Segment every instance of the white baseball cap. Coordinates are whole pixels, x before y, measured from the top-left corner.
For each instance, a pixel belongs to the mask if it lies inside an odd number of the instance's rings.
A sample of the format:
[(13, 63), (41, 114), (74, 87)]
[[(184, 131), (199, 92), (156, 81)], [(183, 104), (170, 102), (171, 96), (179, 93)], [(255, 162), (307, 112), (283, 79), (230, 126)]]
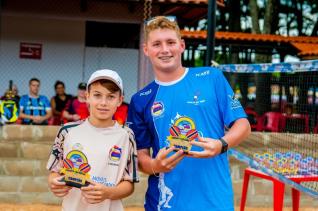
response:
[(106, 69), (100, 69), (102, 70), (98, 70), (93, 73), (92, 74), (89, 79), (87, 83), (87, 87), (88, 89), (89, 85), (98, 80), (105, 79), (109, 80), (115, 83), (120, 89), (122, 94), (123, 94), (123, 84), (122, 80), (118, 74), (118, 73), (112, 70)]

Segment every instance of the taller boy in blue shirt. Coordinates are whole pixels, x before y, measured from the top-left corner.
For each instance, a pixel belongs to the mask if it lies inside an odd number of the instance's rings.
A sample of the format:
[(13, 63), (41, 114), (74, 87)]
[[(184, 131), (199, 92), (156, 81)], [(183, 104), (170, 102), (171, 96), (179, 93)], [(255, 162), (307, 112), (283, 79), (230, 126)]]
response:
[[(218, 69), (210, 67), (192, 68), (184, 68), (181, 63), (181, 56), (185, 48), (185, 44), (180, 35), (180, 31), (176, 22), (166, 17), (158, 16), (145, 23), (145, 33), (144, 54), (150, 58), (156, 79), (132, 97), (129, 110), (128, 123), (135, 133), (137, 143), (139, 166), (140, 170), (149, 175), (148, 189), (146, 195), (145, 207), (146, 211), (161, 210), (193, 211), (198, 210), (233, 211), (233, 193), (226, 149), (238, 144), (250, 134), (250, 126), (240, 102), (234, 98), (234, 94), (223, 75)], [(173, 136), (187, 137), (196, 137), (196, 130), (199, 135), (196, 139), (191, 141), (192, 146), (191, 151), (186, 154), (183, 149), (175, 152), (176, 147), (171, 146), (168, 140)], [(225, 135), (225, 127), (230, 129)]]

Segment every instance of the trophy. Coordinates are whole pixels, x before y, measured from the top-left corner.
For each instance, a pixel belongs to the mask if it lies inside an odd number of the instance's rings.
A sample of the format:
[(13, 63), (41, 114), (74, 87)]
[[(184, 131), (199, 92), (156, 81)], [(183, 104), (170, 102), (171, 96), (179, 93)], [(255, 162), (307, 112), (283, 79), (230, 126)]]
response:
[(60, 173), (64, 175), (64, 180), (66, 184), (66, 185), (74, 187), (80, 188), (83, 186), (88, 186), (89, 182), (87, 181), (90, 177), (88, 173), (89, 172), (91, 168), (87, 161), (87, 159), (85, 155), (80, 151), (76, 150), (72, 150), (72, 151), (68, 153), (66, 157), (63, 161), (63, 167), (60, 172)]
[(182, 117), (178, 119), (177, 119), (174, 125), (170, 127), (169, 131), (170, 135), (167, 137), (167, 141), (170, 143), (170, 147), (173, 146), (175, 147), (175, 151), (182, 150), (186, 153), (187, 153), (191, 150), (191, 146), (190, 141), (191, 141), (198, 137), (198, 133), (195, 127), (193, 122), (190, 118), (186, 117)]

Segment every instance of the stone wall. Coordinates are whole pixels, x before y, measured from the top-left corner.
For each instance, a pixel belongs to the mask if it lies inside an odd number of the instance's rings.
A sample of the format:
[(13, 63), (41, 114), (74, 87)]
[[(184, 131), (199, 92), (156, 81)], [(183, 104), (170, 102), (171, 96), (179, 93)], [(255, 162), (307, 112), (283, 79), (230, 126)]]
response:
[[(0, 127), (0, 203), (35, 203), (56, 204), (60, 203), (60, 199), (56, 197), (48, 191), (47, 178), (48, 172), (45, 168), (46, 164), (54, 138), (57, 132), (58, 128), (53, 126), (35, 126), (13, 125)], [(272, 184), (268, 181), (257, 179), (251, 177), (248, 193), (247, 206), (255, 206), (272, 207)], [(246, 165), (230, 157), (231, 167), (231, 171), (235, 196), (235, 205), (239, 205), (241, 197), (243, 172), (246, 167)], [(136, 185), (134, 194), (124, 200), (125, 206), (142, 206), (147, 183), (147, 179), (146, 175), (141, 174), (141, 182)], [(301, 206), (318, 206), (317, 200), (303, 194), (301, 197)], [(291, 192), (288, 186), (285, 191), (285, 206), (291, 206)]]

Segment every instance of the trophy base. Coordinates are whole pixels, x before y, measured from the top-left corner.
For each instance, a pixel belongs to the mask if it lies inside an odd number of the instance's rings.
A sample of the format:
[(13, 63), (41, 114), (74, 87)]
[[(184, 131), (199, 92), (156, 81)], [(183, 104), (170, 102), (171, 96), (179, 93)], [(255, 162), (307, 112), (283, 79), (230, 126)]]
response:
[(84, 186), (88, 186), (89, 184), (89, 182), (85, 180), (87, 179), (85, 174), (77, 172), (71, 171), (66, 171), (65, 174), (64, 180), (67, 186), (75, 187), (80, 188)]
[(70, 181), (67, 181), (65, 182), (67, 186), (78, 188), (84, 187), (89, 185), (90, 183), (86, 181), (84, 185)]
[[(182, 153), (187, 154), (189, 154), (190, 149), (189, 151), (182, 150), (185, 151)], [(175, 149), (172, 151), (177, 152), (181, 150), (182, 149)]]
[(170, 141), (170, 147), (172, 146), (176, 147), (175, 148), (174, 152), (175, 151), (183, 150), (185, 154), (189, 154), (188, 153), (191, 149), (192, 146), (189, 141), (180, 139), (173, 139), (171, 140)]

